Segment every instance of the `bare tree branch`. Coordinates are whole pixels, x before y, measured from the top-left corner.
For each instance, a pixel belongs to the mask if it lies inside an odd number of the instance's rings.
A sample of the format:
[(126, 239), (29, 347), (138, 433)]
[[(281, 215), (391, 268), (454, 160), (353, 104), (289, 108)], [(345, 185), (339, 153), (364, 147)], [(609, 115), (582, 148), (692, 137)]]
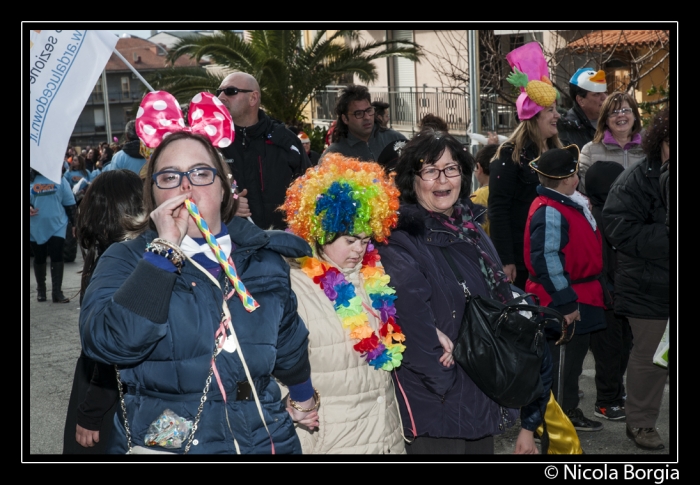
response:
[[(570, 104), (572, 100), (568, 99), (568, 81), (578, 68), (586, 66), (602, 69), (617, 60), (629, 69), (629, 77), (622, 89), (631, 90), (637, 88), (641, 80), (668, 60), (668, 33), (664, 31), (655, 31), (656, 37), (644, 45), (631, 45), (629, 31), (621, 30), (613, 42), (604, 44), (603, 31), (572, 30), (568, 31), (545, 31), (542, 35), (547, 35), (550, 40), (544, 50), (555, 86)], [(509, 37), (495, 35), (493, 30), (479, 30), (480, 87), (482, 93), (497, 95), (499, 102), (515, 105), (519, 92), (504, 80), (510, 71), (504, 55), (512, 48)], [(443, 87), (466, 94), (470, 82), (467, 61), (467, 31), (444, 31), (434, 31), (439, 41), (438, 46), (425, 59), (440, 77)], [(659, 53), (663, 53), (662, 58), (649, 67), (648, 63)], [(569, 47), (570, 42), (581, 40), (583, 45), (574, 48)]]

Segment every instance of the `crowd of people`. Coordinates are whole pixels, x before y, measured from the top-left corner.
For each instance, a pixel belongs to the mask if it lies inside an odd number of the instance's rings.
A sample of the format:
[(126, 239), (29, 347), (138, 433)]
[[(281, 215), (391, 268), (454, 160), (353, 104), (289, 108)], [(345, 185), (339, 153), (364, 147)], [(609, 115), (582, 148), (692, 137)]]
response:
[[(438, 117), (430, 114), (412, 139), (390, 128), (389, 103), (373, 101), (366, 86), (348, 85), (338, 99), (332, 134), (322, 154), (312, 150), (309, 134), (268, 117), (256, 78), (240, 71), (226, 76), (217, 91), (194, 96), (185, 119), (175, 98), (163, 90), (144, 96), (138, 118), (125, 126), (125, 143), (117, 152), (107, 144), (79, 154), (69, 147), (61, 184), (32, 173), (30, 232), (38, 301), (46, 301), (46, 258), (51, 258), (52, 301), (63, 303), (61, 251), (69, 220), (76, 219), (76, 235), (84, 256), (79, 323), (82, 351), (77, 364), (65, 428), (64, 453), (228, 454), (494, 454), (494, 437), (521, 422), (514, 454), (536, 454), (552, 406), (557, 409), (561, 432), (548, 435), (549, 448), (580, 452), (576, 433), (602, 430), (603, 423), (587, 418), (580, 406), (579, 376), (589, 348), (595, 357), (596, 417), (626, 422), (627, 437), (646, 451), (665, 448), (655, 428), (668, 371), (651, 360), (669, 320), (669, 220), (668, 183), (671, 149), (668, 107), (655, 115), (645, 131), (635, 98), (621, 91), (608, 95), (603, 72), (583, 67), (569, 81), (574, 107), (563, 117), (557, 109), (558, 97), (539, 45), (531, 42), (506, 56), (515, 75), (508, 80), (521, 91), (517, 103), (519, 124), (503, 144), (492, 133), (475, 158)], [(520, 409), (504, 407), (486, 395), (455, 360), (453, 353), (465, 309), (465, 284), (471, 294), (505, 303), (524, 291), (563, 315), (564, 328), (548, 326), (541, 372), (542, 396)], [(526, 89), (533, 80), (546, 86), (538, 91)], [(569, 330), (564, 361), (559, 345)], [(560, 443), (572, 435), (577, 446)]]

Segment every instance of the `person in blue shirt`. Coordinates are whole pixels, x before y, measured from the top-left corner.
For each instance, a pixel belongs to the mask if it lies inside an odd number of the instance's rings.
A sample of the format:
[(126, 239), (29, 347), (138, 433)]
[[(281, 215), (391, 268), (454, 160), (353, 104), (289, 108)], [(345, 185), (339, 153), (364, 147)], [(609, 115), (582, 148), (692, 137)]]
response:
[(146, 162), (146, 160), (140, 152), (140, 141), (136, 133), (134, 120), (127, 122), (125, 129), (125, 133), (126, 141), (120, 151), (115, 153), (110, 164), (105, 167), (103, 171), (122, 169), (127, 169), (139, 174)]
[(76, 204), (75, 199), (69, 185), (63, 177), (61, 183), (56, 183), (50, 180), (37, 171), (31, 168), (30, 177), (30, 243), (34, 258), (34, 270), (37, 283), (37, 301), (46, 301), (46, 260), (48, 255), (51, 259), (52, 301), (59, 303), (68, 303), (69, 299), (64, 296), (61, 289), (64, 267), (63, 250), (68, 222), (73, 223), (74, 211)]
[[(72, 157), (69, 170), (65, 172), (63, 177), (68, 183), (75, 196), (76, 204), (79, 204), (82, 199), (89, 184), (97, 174), (88, 171), (85, 165), (85, 159), (81, 154), (76, 156)], [(77, 189), (75, 186), (79, 185)]]

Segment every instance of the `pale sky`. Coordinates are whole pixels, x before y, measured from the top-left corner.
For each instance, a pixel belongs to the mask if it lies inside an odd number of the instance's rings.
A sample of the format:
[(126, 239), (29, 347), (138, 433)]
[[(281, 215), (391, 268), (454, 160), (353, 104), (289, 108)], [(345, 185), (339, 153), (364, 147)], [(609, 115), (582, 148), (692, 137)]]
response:
[(131, 35), (140, 37), (146, 39), (148, 39), (151, 35), (151, 31), (149, 30), (116, 30), (112, 29), (112, 32), (119, 36), (123, 33), (127, 33)]

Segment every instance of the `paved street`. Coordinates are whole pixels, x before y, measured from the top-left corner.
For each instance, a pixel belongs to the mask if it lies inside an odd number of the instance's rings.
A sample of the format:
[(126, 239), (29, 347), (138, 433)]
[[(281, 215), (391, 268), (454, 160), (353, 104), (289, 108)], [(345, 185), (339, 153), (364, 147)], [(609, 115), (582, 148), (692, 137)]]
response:
[[(23, 286), (30, 289), (23, 297), (29, 299), (29, 331), (25, 333), (25, 338), (29, 338), (29, 368), (23, 368), (23, 385), (29, 385), (29, 405), (23, 404), (23, 424), (29, 419), (29, 435), (23, 434), (24, 448), (31, 454), (57, 455), (62, 453), (63, 429), (75, 365), (80, 352), (78, 329), (80, 273), (82, 261), (79, 253), (75, 263), (66, 263), (63, 286), (63, 293), (72, 300), (67, 304), (59, 304), (49, 301), (40, 303), (36, 301), (36, 285), (32, 267), (33, 258), (24, 270), (28, 283)], [(677, 449), (677, 444), (669, 442), (669, 384), (666, 385), (658, 427), (661, 436), (667, 448), (659, 453), (639, 450), (625, 435), (625, 422), (604, 422), (604, 430), (593, 433), (581, 433), (581, 442), (586, 455), (601, 455), (601, 461), (621, 461), (623, 457), (615, 458), (607, 455), (657, 455), (661, 459), (669, 459), (669, 448)], [(581, 407), (587, 417), (593, 418), (595, 394), (593, 362), (590, 352), (584, 364), (584, 369), (580, 384), (584, 392)], [(504, 435), (496, 439), (496, 454), (510, 454), (514, 449), (518, 428), (513, 427)], [(47, 275), (47, 285), (50, 290), (50, 276)], [(639, 457), (636, 461), (643, 461), (648, 458)], [(45, 457), (48, 461), (57, 458)]]

